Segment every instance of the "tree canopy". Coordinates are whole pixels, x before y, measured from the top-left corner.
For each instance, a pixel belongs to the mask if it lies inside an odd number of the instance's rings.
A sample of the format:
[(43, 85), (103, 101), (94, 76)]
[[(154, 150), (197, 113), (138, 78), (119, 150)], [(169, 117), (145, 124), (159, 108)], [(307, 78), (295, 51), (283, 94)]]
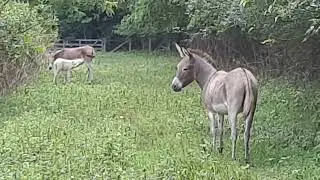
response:
[(169, 33), (174, 32), (177, 28), (186, 26), (188, 21), (186, 14), (186, 5), (180, 1), (176, 0), (165, 0), (161, 1), (155, 0), (140, 0), (138, 1), (130, 1), (131, 4), (129, 10), (129, 14), (122, 19), (121, 24), (117, 28), (115, 32), (123, 35), (131, 36), (135, 35), (140, 36), (150, 36), (163, 33)]
[[(93, 30), (95, 25), (98, 30), (102, 26), (106, 20), (115, 14), (115, 10), (117, 6), (117, 0), (90, 0), (92, 1), (81, 0), (29, 0), (29, 4), (33, 5), (37, 5), (41, 4), (47, 6), (47, 12), (49, 13), (53, 12), (55, 16), (59, 19), (59, 33), (61, 37), (66, 37), (70, 36), (75, 37), (82, 37), (91, 36), (96, 33), (91, 31)], [(104, 34), (99, 35), (103, 36)]]
[(157, 1), (155, 0), (139, 0), (137, 1), (126, 1), (130, 6), (128, 15), (123, 19), (116, 32), (125, 35), (153, 35), (164, 32), (172, 32), (177, 29), (190, 32), (200, 32), (206, 34), (219, 34), (235, 28), (253, 38), (266, 42), (282, 41), (295, 39), (301, 41), (306, 41), (309, 37), (318, 36), (320, 17), (319, 8), (320, 10), (320, 1), (314, 0), (297, 0), (293, 1), (273, 0), (217, 0), (213, 1), (205, 0), (192, 0), (188, 1), (168, 0)]
[(58, 18), (60, 22), (60, 35), (63, 37), (70, 36), (87, 37), (100, 36), (98, 37), (109, 36), (113, 33), (126, 36), (152, 36), (162, 34), (168, 34), (177, 32), (200, 33), (204, 35), (216, 35), (235, 29), (253, 39), (263, 41), (263, 43), (293, 40), (303, 42), (313, 37), (318, 38), (320, 26), (320, 1), (316, 0), (295, 0), (291, 1), (277, 0), (190, 0), (186, 1), (172, 0), (94, 0), (90, 1), (82, 0), (29, 0), (29, 4), (44, 4), (48, 6)]

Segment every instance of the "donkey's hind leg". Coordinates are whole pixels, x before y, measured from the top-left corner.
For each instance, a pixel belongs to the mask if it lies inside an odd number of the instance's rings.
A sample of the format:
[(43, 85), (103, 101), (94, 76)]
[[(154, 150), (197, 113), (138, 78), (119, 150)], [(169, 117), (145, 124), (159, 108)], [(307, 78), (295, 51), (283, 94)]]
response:
[(229, 112), (228, 114), (231, 127), (231, 131), (232, 145), (232, 159), (235, 160), (236, 160), (236, 149), (237, 133), (237, 126), (236, 128), (237, 120), (237, 113), (233, 112)]
[(218, 149), (221, 154), (223, 150), (223, 136), (224, 120), (224, 115), (219, 115), (218, 127), (219, 131), (219, 145)]
[(93, 73), (92, 66), (92, 62), (86, 62), (88, 69), (88, 80), (90, 84), (93, 79)]
[(254, 113), (250, 112), (248, 116), (246, 117), (245, 118), (245, 127), (244, 138), (245, 154), (245, 159), (246, 163), (249, 163), (250, 159), (250, 155), (249, 150), (250, 152), (249, 146), (249, 142), (251, 134), (251, 130), (253, 118)]

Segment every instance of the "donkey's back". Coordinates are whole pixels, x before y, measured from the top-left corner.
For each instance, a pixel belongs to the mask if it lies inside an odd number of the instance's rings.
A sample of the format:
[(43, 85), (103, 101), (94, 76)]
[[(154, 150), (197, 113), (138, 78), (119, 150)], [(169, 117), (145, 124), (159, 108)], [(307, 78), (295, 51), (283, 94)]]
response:
[(70, 48), (64, 48), (58, 51), (53, 55), (53, 59), (61, 58), (70, 59), (70, 60), (80, 58), (84, 58), (85, 60), (90, 62), (95, 56), (95, 52), (94, 48), (88, 45), (85, 45), (85, 46)]
[(203, 94), (204, 101), (207, 108), (214, 112), (226, 115), (230, 113), (238, 113), (243, 112), (246, 116), (252, 108), (255, 108), (257, 91), (258, 87), (258, 83), (256, 79), (250, 71), (246, 69), (242, 68), (236, 68), (231, 71), (227, 72), (223, 71), (217, 71), (215, 75), (209, 80), (206, 88), (204, 89)]

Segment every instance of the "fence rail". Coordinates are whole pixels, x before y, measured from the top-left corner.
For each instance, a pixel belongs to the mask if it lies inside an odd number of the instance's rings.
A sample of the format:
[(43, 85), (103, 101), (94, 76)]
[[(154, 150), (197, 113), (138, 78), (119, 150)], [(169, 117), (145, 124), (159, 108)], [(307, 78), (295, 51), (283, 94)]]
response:
[(89, 45), (96, 49), (94, 50), (101, 51), (106, 51), (106, 40), (104, 39), (75, 39), (69, 40), (63, 39), (59, 39), (54, 45), (55, 49), (59, 49), (71, 47), (78, 47), (86, 45)]
[(170, 50), (170, 43), (171, 41), (161, 39), (161, 40), (154, 39), (148, 38), (127, 38), (129, 37), (122, 38), (112, 39), (109, 37), (104, 37), (106, 38), (94, 39), (80, 39), (66, 38), (57, 40), (54, 45), (53, 49), (57, 50), (59, 49), (71, 47), (80, 47), (85, 45), (89, 45), (95, 48), (96, 52), (97, 51), (107, 52), (105, 51), (115, 52), (121, 49), (124, 50), (128, 50), (129, 52), (133, 49), (141, 49), (146, 50), (147, 48), (150, 53), (153, 49)]

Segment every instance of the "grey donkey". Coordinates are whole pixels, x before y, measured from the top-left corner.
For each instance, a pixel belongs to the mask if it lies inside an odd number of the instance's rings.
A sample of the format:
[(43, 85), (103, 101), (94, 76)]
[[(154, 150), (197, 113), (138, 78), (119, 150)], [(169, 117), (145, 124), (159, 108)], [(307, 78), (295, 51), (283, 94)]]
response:
[[(217, 149), (221, 154), (223, 150), (223, 136), (224, 116), (228, 115), (229, 120), (231, 127), (232, 149), (232, 159), (236, 160), (236, 153), (237, 130), (236, 126), (237, 122), (237, 115), (242, 112), (245, 120), (244, 144), (245, 152), (245, 161), (249, 164), (249, 142), (253, 120), (255, 112), (258, 94), (258, 81), (250, 71), (244, 68), (237, 68), (228, 72), (221, 70), (218, 71), (212, 59), (208, 58), (210, 55), (198, 50), (188, 49), (182, 48), (176, 42), (175, 45), (180, 55), (181, 59), (177, 66), (176, 75), (172, 82), (172, 89), (176, 92), (178, 92), (195, 80), (202, 91), (202, 97), (208, 116), (210, 127), (210, 131), (213, 137), (212, 143), (213, 145), (213, 149)], [(219, 136), (219, 145), (217, 148), (217, 136)]]

